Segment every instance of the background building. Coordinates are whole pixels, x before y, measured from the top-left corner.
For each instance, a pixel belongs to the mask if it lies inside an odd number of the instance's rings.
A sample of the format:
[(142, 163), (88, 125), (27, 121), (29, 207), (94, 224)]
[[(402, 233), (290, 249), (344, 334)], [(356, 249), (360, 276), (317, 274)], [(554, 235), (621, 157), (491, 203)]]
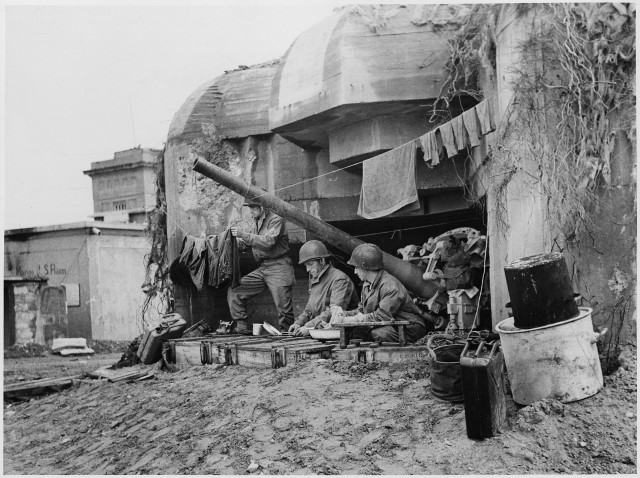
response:
[[(4, 346), (32, 342), (50, 345), (54, 337), (83, 337), (89, 340), (131, 340), (141, 333), (143, 326), (139, 316), (145, 297), (142, 287), (145, 280), (145, 256), (149, 253), (150, 245), (146, 224), (148, 211), (154, 208), (156, 191), (154, 165), (159, 151), (149, 149), (136, 148), (116, 153), (111, 160), (92, 163), (91, 169), (84, 172), (93, 180), (94, 210), (93, 221), (9, 230), (4, 232)], [(152, 320), (155, 316), (152, 310), (146, 317)]]
[(94, 213), (92, 217), (99, 221), (115, 221), (143, 223), (147, 221), (147, 213), (152, 210), (155, 204), (156, 187), (155, 182), (156, 177), (154, 168), (160, 151), (152, 149), (139, 147), (115, 153), (113, 159), (91, 163), (91, 169), (83, 172), (92, 178)]

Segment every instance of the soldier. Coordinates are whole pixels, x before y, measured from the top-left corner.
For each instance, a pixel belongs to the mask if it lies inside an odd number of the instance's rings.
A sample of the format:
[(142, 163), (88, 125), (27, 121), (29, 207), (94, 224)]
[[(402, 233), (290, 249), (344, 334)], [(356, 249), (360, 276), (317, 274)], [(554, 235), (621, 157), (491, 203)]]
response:
[(304, 265), (309, 275), (309, 298), (304, 310), (296, 319), (294, 323), (288, 330), (296, 336), (309, 335), (309, 328), (313, 328), (321, 324), (328, 324), (331, 317), (330, 307), (338, 306), (345, 310), (351, 309), (357, 306), (358, 299), (354, 284), (345, 273), (333, 267), (326, 259), (331, 256), (322, 242), (315, 240), (310, 240), (301, 247), (299, 255), (299, 263)]
[[(356, 310), (347, 311), (342, 315), (334, 318), (330, 323), (351, 323), (407, 320), (411, 323), (405, 327), (407, 342), (414, 342), (427, 335), (427, 329), (421, 316), (421, 312), (411, 299), (406, 289), (395, 277), (383, 270), (383, 253), (375, 244), (361, 244), (354, 249), (348, 264), (354, 266), (356, 275), (364, 282), (360, 302)], [(356, 335), (366, 340), (389, 342), (398, 342), (399, 338), (397, 330), (392, 326), (381, 326), (372, 328), (369, 333), (365, 329), (357, 330)]]
[(231, 315), (235, 326), (232, 330), (238, 333), (250, 333), (247, 320), (246, 301), (251, 298), (263, 292), (266, 288), (270, 289), (278, 314), (280, 330), (285, 330), (293, 323), (292, 288), (295, 283), (294, 273), (291, 259), (287, 254), (289, 250), (289, 241), (284, 219), (272, 212), (264, 209), (259, 203), (253, 200), (249, 200), (243, 205), (249, 207), (251, 215), (254, 221), (250, 232), (245, 232), (237, 227), (231, 227), (231, 232), (238, 240), (239, 249), (251, 248), (254, 257), (260, 266), (242, 278), (239, 285), (228, 290), (227, 297)]

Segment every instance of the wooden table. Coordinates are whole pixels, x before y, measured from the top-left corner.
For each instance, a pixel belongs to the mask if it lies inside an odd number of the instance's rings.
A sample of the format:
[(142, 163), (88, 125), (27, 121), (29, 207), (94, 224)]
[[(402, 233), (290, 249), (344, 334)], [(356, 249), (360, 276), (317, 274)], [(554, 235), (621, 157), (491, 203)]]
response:
[(399, 341), (398, 340), (400, 346), (405, 346), (406, 344), (405, 326), (410, 324), (410, 322), (405, 320), (399, 321), (383, 321), (379, 322), (375, 321), (369, 322), (349, 323), (333, 324), (333, 327), (340, 328), (340, 348), (344, 349), (348, 346), (353, 334), (353, 328), (358, 327), (377, 327), (390, 325), (396, 327), (398, 331)]

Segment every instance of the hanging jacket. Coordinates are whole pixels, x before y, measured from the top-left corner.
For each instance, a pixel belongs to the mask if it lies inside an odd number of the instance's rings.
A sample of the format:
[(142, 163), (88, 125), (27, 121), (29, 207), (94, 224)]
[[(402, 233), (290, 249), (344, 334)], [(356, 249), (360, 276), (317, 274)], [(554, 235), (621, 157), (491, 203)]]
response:
[(205, 283), (205, 277), (207, 266), (207, 251), (206, 240), (187, 234), (183, 239), (179, 256), (179, 261), (188, 268), (193, 283), (198, 290), (202, 290)]
[(229, 228), (219, 235), (212, 235), (207, 238), (208, 284), (213, 287), (220, 288), (229, 285), (234, 288), (240, 283), (241, 273), (240, 275), (239, 254), (236, 238), (231, 233)]
[(204, 239), (187, 234), (183, 240), (179, 256), (179, 262), (185, 266), (189, 271), (191, 279), (196, 288), (200, 291), (204, 288), (205, 284), (218, 288), (223, 287), (230, 283), (234, 286), (239, 285), (240, 277), (239, 254), (236, 240), (228, 229), (220, 235), (211, 235)]

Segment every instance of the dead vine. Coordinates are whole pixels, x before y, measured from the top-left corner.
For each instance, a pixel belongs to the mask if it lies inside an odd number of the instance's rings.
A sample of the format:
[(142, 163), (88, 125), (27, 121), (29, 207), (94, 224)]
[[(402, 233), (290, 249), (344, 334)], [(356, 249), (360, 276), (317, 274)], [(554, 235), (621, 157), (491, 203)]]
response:
[(145, 331), (149, 324), (147, 319), (152, 307), (158, 315), (167, 314), (171, 309), (171, 304), (173, 300), (173, 291), (169, 277), (167, 226), (167, 212), (164, 175), (164, 159), (166, 148), (161, 151), (158, 157), (155, 168), (156, 178), (156, 201), (155, 208), (150, 212), (147, 230), (151, 238), (150, 252), (145, 255), (145, 282), (142, 287), (146, 295), (138, 319), (138, 328)]
[[(504, 204), (510, 181), (517, 172), (528, 174), (532, 184), (540, 190), (546, 203), (547, 215), (552, 231), (559, 232), (568, 242), (577, 241), (581, 232), (591, 230), (599, 188), (612, 186), (611, 159), (617, 139), (626, 135), (635, 151), (635, 8), (633, 4), (591, 4), (564, 3), (558, 4), (519, 5), (516, 14), (523, 15), (533, 8), (539, 8), (538, 14), (544, 18), (533, 31), (528, 41), (521, 45), (522, 60), (511, 85), (514, 95), (498, 133), (496, 148), (490, 162), (492, 177), (501, 177), (493, 185), (498, 203)], [(489, 85), (495, 76), (495, 27), (500, 5), (477, 5), (468, 18), (468, 22), (450, 39), (451, 57), (448, 65), (449, 77), (434, 108), (462, 94), (482, 100), (483, 94), (469, 88), (478, 72), (483, 71)], [(497, 219), (503, 231), (507, 231), (506, 209), (498, 208)], [(523, 168), (522, 157), (531, 158), (534, 167)]]

